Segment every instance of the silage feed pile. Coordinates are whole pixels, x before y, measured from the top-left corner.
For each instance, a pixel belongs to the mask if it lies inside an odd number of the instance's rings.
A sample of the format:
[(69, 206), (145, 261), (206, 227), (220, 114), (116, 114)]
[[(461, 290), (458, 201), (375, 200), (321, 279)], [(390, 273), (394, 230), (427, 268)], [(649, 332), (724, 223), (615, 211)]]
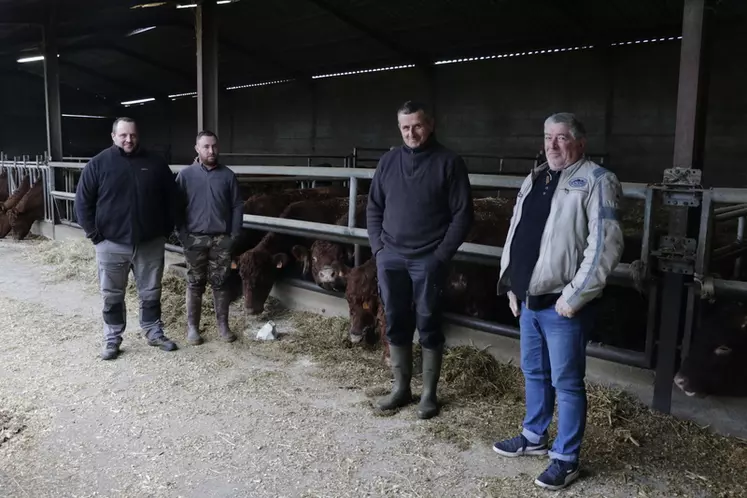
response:
[[(736, 438), (722, 437), (691, 423), (653, 412), (631, 396), (614, 388), (588, 384), (589, 407), (587, 428), (582, 454), (586, 482), (615, 482), (625, 489), (636, 490), (631, 496), (747, 496), (747, 442)], [(446, 350), (438, 396), (443, 404), (441, 415), (432, 420), (414, 425), (426, 437), (448, 442), (466, 450), (474, 445), (491, 445), (495, 440), (514, 436), (519, 432), (524, 414), (522, 374), (517, 366), (498, 362), (486, 351), (467, 346), (459, 346)], [(242, 337), (239, 345), (257, 354), (288, 360), (302, 356), (311, 357), (319, 367), (316, 374), (344, 388), (363, 391), (368, 398), (365, 405), (372, 406), (376, 397), (387, 392), (390, 386), (390, 372), (383, 366), (381, 346), (352, 346), (347, 339), (348, 319), (323, 317), (312, 313), (281, 310), (274, 301), (263, 315), (250, 319), (243, 317), (238, 303), (233, 304), (231, 324), (239, 336), (270, 319), (284, 323), (289, 332), (277, 341), (262, 343)], [(96, 273), (93, 247), (86, 241), (33, 243), (26, 245), (30, 257), (43, 264), (53, 265), (53, 278), (75, 278), (90, 284), (96, 291)], [(175, 339), (182, 345), (186, 316), (184, 305), (185, 280), (167, 271), (163, 283), (163, 320)], [(205, 295), (202, 327), (206, 336), (216, 336), (210, 290)], [(416, 422), (415, 403), (395, 413), (382, 414), (371, 408), (371, 416), (398, 416)], [(509, 484), (518, 492), (528, 482), (525, 495), (535, 493), (530, 486), (534, 476), (522, 476)], [(416, 360), (413, 394), (417, 397), (421, 388), (419, 374), (419, 349), (416, 345), (414, 353)], [(137, 309), (132, 282), (128, 291), (128, 310)], [(647, 483), (666, 482), (669, 488), (665, 491)], [(508, 485), (502, 481), (493, 484), (497, 494)], [(555, 432), (554, 423), (550, 429), (552, 438)]]

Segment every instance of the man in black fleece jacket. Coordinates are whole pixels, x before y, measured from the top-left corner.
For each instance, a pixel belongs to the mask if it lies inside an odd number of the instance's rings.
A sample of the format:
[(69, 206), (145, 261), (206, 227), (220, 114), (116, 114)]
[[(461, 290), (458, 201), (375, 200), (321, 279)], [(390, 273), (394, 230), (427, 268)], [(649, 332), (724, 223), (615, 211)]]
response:
[(95, 246), (100, 288), (103, 297), (104, 347), (101, 353), (102, 360), (117, 358), (126, 324), (125, 293), (131, 268), (140, 300), (140, 324), (145, 333), (148, 344), (170, 352), (178, 347), (164, 335), (161, 320), (161, 283), (164, 267), (164, 245), (175, 224), (176, 183), (168, 165), (161, 159), (138, 146), (137, 124), (130, 118), (119, 118), (113, 124), (112, 135), (113, 145), (92, 158), (83, 170), (76, 190), (75, 209), (78, 223)]
[(398, 124), (405, 145), (387, 152), (380, 160), (370, 188), (367, 209), (367, 227), (370, 244), (376, 259), (379, 291), (386, 315), (386, 334), (390, 347), (391, 365), (395, 381), (391, 394), (378, 401), (381, 410), (390, 410), (407, 404), (411, 401), (412, 345), (415, 325), (418, 330), (422, 349), (423, 389), (417, 415), (425, 420), (439, 414), (436, 391), (440, 374), (444, 341), (440, 316), (440, 297), (445, 280), (448, 264), (468, 234), (473, 220), (472, 194), (466, 167), (461, 157), (439, 143), (433, 133), (434, 121), (422, 104), (407, 101), (398, 111)]

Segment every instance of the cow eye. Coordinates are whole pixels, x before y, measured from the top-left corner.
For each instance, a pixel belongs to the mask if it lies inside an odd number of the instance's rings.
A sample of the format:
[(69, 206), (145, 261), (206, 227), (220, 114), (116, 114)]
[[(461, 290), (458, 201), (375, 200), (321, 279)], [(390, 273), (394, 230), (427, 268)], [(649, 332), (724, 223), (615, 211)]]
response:
[(731, 349), (730, 347), (722, 345), (722, 346), (717, 347), (714, 351), (714, 352), (717, 356), (721, 356), (730, 354), (732, 350)]

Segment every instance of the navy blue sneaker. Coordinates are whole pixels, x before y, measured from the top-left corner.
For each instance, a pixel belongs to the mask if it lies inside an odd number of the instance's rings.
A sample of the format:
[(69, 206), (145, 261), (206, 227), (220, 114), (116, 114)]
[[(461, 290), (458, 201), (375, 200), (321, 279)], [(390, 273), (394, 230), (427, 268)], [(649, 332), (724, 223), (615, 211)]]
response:
[(522, 434), (513, 438), (494, 443), (493, 448), (496, 453), (506, 457), (531, 456), (545, 456), (548, 452), (547, 441), (542, 441), (538, 444), (531, 444)]
[(536, 485), (552, 491), (560, 490), (566, 487), (579, 477), (579, 462), (570, 462), (552, 459), (550, 464), (546, 469), (535, 481)]

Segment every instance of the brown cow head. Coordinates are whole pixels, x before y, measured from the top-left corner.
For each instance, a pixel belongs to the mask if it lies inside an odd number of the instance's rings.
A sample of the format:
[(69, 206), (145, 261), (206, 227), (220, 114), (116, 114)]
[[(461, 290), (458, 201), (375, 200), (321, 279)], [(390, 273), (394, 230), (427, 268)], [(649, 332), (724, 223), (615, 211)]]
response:
[(378, 291), (375, 260), (371, 259), (362, 265), (350, 270), (345, 295), (349, 306), (350, 322), (349, 338), (352, 343), (360, 343), (363, 339), (370, 340), (375, 335), (376, 325), (376, 318), (379, 306)]
[(747, 369), (743, 368), (747, 360), (747, 329), (744, 311), (728, 305), (724, 307), (719, 306), (717, 313), (708, 318), (703, 317), (700, 333), (696, 335), (695, 340), (674, 379), (675, 384), (686, 396), (703, 397), (710, 395), (723, 396), (747, 396)]
[(242, 279), (245, 311), (250, 314), (261, 314), (264, 309), (264, 305), (281, 270), (287, 266), (289, 258), (286, 254), (282, 253), (273, 254), (261, 248), (255, 247), (254, 249), (244, 252), (239, 258), (239, 272)]
[(294, 258), (303, 263), (303, 271), (304, 275), (310, 274), (316, 283), (325, 290), (337, 292), (343, 292), (347, 285), (348, 274), (350, 270), (348, 265), (350, 259), (349, 254), (344, 245), (324, 240), (317, 240), (311, 245), (311, 250), (299, 245), (294, 246), (293, 251)]

